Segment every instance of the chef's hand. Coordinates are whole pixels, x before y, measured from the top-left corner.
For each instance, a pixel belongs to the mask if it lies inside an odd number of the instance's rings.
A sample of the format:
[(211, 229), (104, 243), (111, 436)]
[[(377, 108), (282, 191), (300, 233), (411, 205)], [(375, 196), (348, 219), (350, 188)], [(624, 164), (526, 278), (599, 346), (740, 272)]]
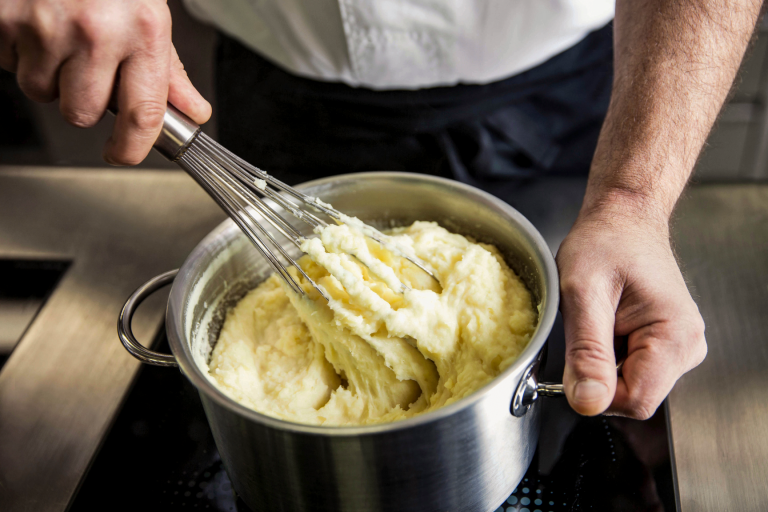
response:
[[(605, 412), (640, 419), (649, 419), (668, 394), (678, 378), (702, 362), (707, 352), (702, 318), (688, 291), (671, 249), (667, 223), (644, 220), (612, 211), (594, 211), (581, 215), (558, 251), (557, 258), (561, 283), (561, 303), (566, 335), (566, 363), (563, 381), (567, 397), (573, 409), (580, 414), (593, 415)], [(622, 368), (622, 375), (617, 377), (614, 336), (623, 338), (628, 354)]]
[(30, 98), (39, 102), (50, 102), (59, 97), (61, 114), (76, 127), (90, 127), (96, 124), (104, 114), (114, 87), (119, 82), (117, 97), (118, 112), (112, 135), (105, 147), (104, 157), (107, 162), (120, 165), (132, 165), (141, 162), (151, 149), (160, 131), (167, 102), (171, 103), (198, 123), (204, 123), (211, 115), (211, 106), (190, 83), (171, 41), (171, 16), (164, 0), (1, 0), (0, 5), (0, 67), (16, 73), (20, 88)]

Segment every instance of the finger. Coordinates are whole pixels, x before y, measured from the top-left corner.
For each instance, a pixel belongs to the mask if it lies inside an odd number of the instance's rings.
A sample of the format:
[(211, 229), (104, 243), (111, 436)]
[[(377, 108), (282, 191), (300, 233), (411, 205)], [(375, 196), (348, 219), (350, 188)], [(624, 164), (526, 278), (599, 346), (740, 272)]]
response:
[(17, 34), (13, 27), (13, 24), (6, 19), (3, 12), (0, 12), (0, 68), (4, 69), (15, 74), (17, 70), (17, 64), (16, 41)]
[(59, 107), (61, 113), (66, 120), (75, 126), (83, 128), (91, 127), (98, 123), (105, 113), (114, 85), (118, 62), (116, 57), (104, 55), (88, 55), (83, 53), (69, 59), (62, 65), (59, 76), (59, 94), (60, 98)]
[(209, 102), (204, 99), (191, 82), (175, 49), (172, 45), (168, 101), (198, 124), (203, 124), (209, 120), (212, 112), (212, 108)]
[(167, 103), (170, 57), (170, 35), (159, 32), (151, 34), (144, 48), (128, 57), (120, 66), (120, 77), (118, 95), (118, 110), (112, 135), (108, 141), (103, 156), (107, 162), (118, 165), (135, 165), (141, 162), (152, 148), (161, 130)]
[(639, 329), (629, 335), (629, 354), (622, 368), (622, 375), (617, 384), (616, 394), (608, 412), (637, 419), (645, 419), (650, 418), (669, 393), (680, 376), (695, 367), (704, 359), (706, 352), (703, 324), (693, 320), (685, 323), (659, 322)]
[(59, 67), (64, 57), (59, 51), (46, 48), (41, 40), (37, 36), (25, 35), (17, 40), (16, 50), (17, 58), (16, 66), (17, 80), (19, 87), (26, 96), (35, 101), (45, 103), (55, 100), (58, 95), (58, 73)]
[(613, 346), (616, 304), (613, 297), (613, 286), (599, 281), (580, 280), (570, 286), (566, 280), (562, 285), (562, 309), (566, 340), (566, 364), (563, 379), (564, 388), (571, 407), (577, 412), (584, 415), (596, 415), (605, 411), (612, 402), (616, 386), (616, 365)]
[[(107, 162), (116, 165), (137, 165), (147, 156), (162, 129), (163, 117), (167, 107), (168, 78), (167, 63), (157, 63), (161, 58), (153, 57), (132, 57), (122, 63), (120, 70), (120, 84), (118, 92), (118, 110), (112, 134), (105, 147), (104, 157)], [(165, 73), (157, 73), (161, 66), (165, 69)]]

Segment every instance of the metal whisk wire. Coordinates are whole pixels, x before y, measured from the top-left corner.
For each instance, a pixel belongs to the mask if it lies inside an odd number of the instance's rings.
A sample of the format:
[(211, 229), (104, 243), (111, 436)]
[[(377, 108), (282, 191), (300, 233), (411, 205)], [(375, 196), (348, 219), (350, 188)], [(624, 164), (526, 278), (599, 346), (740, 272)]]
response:
[[(273, 247), (292, 266), (327, 300), (330, 300), (323, 288), (310, 278), (283, 246), (261, 222), (265, 221), (300, 250), (305, 237), (266, 202), (267, 199), (313, 228), (321, 228), (327, 226), (326, 222), (302, 206), (311, 208), (337, 222), (344, 223), (349, 219), (340, 212), (289, 186), (240, 158), (201, 132), (200, 127), (186, 117), (172, 106), (168, 105), (163, 129), (154, 147), (168, 159), (177, 163), (197, 181), (239, 227), (293, 291), (301, 295), (306, 293), (269, 246)], [(372, 228), (366, 226), (366, 236), (386, 247), (385, 236)], [(405, 254), (401, 255), (436, 280), (434, 274), (419, 260)], [(406, 286), (400, 282), (401, 290), (407, 290)], [(297, 199), (298, 203), (291, 200), (288, 196)]]
[[(202, 186), (243, 231), (291, 289), (299, 294), (304, 294), (303, 288), (297, 283), (266, 242), (276, 249), (324, 298), (329, 299), (324, 291), (311, 279), (267, 229), (261, 224), (254, 214), (256, 212), (282, 235), (299, 248), (303, 236), (266, 204), (251, 188), (258, 188), (252, 178), (248, 179), (247, 174), (214, 142), (206, 135), (201, 133), (177, 162), (183, 168)], [(279, 197), (271, 191), (266, 191), (265, 195), (281, 206), (297, 210), (296, 206), (289, 206), (284, 198)], [(325, 224), (322, 220), (314, 218), (309, 221), (312, 226), (321, 226)]]

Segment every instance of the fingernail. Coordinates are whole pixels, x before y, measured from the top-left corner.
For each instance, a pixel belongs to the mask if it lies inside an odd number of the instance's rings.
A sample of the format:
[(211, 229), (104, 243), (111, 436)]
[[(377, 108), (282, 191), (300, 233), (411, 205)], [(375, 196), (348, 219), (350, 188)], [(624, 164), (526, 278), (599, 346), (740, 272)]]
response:
[(103, 155), (103, 158), (107, 164), (117, 167), (126, 167), (126, 164), (121, 163), (114, 161), (111, 157), (107, 155)]
[(574, 390), (574, 399), (580, 403), (586, 403), (595, 402), (603, 399), (609, 391), (607, 385), (599, 381), (589, 379), (585, 379), (578, 382), (577, 383)]
[(112, 141), (112, 137), (110, 137), (105, 144), (102, 153), (102, 157), (105, 162), (110, 165), (116, 165), (112, 159), (110, 155), (111, 149), (113, 143)]
[(112, 166), (120, 167), (122, 165), (120, 164), (115, 162), (111, 157), (107, 155), (103, 155), (103, 158), (106, 163)]

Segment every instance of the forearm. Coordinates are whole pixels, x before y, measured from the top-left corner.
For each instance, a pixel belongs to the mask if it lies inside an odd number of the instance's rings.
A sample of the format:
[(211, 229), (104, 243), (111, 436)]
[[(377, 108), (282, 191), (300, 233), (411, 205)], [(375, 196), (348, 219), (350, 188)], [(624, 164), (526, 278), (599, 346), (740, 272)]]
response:
[(758, 19), (762, 2), (754, 0), (617, 0), (614, 28), (615, 51), (614, 82), (611, 102), (594, 157), (582, 213), (606, 210), (619, 214), (625, 213), (633, 218), (643, 217), (665, 224), (693, 169), (702, 147), (728, 94)]

